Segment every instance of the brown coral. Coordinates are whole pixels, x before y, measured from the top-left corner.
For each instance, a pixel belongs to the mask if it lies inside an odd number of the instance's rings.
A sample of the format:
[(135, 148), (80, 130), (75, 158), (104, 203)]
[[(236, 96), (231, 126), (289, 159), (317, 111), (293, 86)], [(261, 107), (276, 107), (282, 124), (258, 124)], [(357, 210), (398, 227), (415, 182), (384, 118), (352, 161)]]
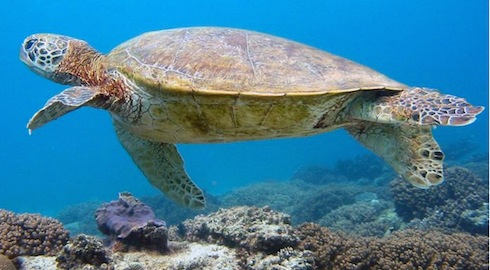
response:
[(300, 239), (298, 246), (299, 249), (312, 251), (314, 255), (315, 267), (317, 269), (333, 269), (337, 260), (337, 257), (355, 244), (353, 240), (342, 233), (335, 233), (326, 228), (314, 223), (304, 223), (296, 229), (295, 233)]
[(6, 256), (1, 254), (0, 255), (0, 269), (3, 270), (16, 270), (16, 268), (12, 261)]
[(69, 239), (69, 235), (68, 231), (64, 229), (62, 223), (52, 218), (44, 217), (37, 214), (16, 214), (12, 212), (0, 209), (0, 253), (12, 258), (23, 255), (53, 255), (57, 253)]
[(373, 238), (371, 239), (367, 238), (362, 241), (357, 242), (355, 246), (347, 250), (338, 256), (336, 262), (336, 269), (450, 269), (488, 269), (488, 238), (481, 236), (473, 236), (465, 233), (447, 234), (436, 231), (405, 230), (398, 232), (387, 238), (381, 239)]
[(316, 269), (451, 269), (488, 269), (488, 237), (480, 236), (474, 236), (465, 233), (447, 234), (436, 231), (428, 231), (408, 230), (397, 232), (386, 238), (355, 238), (332, 232), (328, 229), (312, 223), (307, 223), (298, 227), (296, 233), (301, 240), (297, 248), (313, 251)]

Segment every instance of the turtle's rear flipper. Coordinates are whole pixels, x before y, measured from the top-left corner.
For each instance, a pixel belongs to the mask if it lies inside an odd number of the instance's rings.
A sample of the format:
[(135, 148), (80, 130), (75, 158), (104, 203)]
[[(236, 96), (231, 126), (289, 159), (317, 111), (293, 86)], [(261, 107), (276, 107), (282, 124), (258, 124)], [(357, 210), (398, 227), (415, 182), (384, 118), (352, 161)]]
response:
[(194, 184), (185, 171), (183, 161), (175, 145), (166, 143), (154, 142), (140, 138), (127, 131), (114, 121), (117, 135), (121, 143), (137, 165), (153, 186), (159, 189), (174, 201), (184, 206), (196, 209), (201, 209), (205, 207), (205, 198), (202, 191)]
[(103, 96), (96, 88), (80, 86), (76, 86), (67, 89), (48, 100), (44, 107), (34, 114), (28, 123), (27, 128), (31, 131), (42, 126), (47, 123), (83, 106), (87, 106), (92, 105), (92, 102), (96, 103)]
[(410, 122), (422, 125), (434, 125), (457, 126), (462, 126), (470, 124), (476, 120), (476, 116), (484, 110), (484, 107), (480, 106), (473, 106), (464, 99), (451, 95), (442, 94), (435, 90), (424, 88), (411, 88), (405, 93), (401, 93), (402, 98), (398, 100), (399, 105), (412, 112), (411, 113), (409, 118)]
[(444, 155), (436, 141), (433, 138), (430, 126), (406, 125), (392, 125), (363, 121), (350, 126), (346, 127), (347, 131), (366, 147), (380, 156), (393, 167), (396, 172), (415, 186), (422, 188), (427, 188), (433, 185), (437, 185), (443, 182), (443, 163)]
[(367, 93), (353, 102), (349, 110), (349, 114), (356, 119), (384, 123), (406, 123), (422, 125), (463, 126), (470, 124), (476, 120), (476, 116), (485, 109), (481, 106), (473, 106), (464, 99), (451, 95), (442, 94), (433, 89), (414, 87), (400, 92), (397, 95), (382, 91)]

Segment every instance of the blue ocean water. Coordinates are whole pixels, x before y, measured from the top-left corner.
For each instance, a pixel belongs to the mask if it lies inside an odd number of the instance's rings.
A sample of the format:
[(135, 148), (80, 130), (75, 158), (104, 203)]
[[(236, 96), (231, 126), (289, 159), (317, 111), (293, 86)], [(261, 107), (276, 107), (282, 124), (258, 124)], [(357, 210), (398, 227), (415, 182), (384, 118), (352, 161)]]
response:
[[(107, 52), (120, 43), (146, 31), (187, 26), (222, 26), (242, 28), (269, 33), (311, 45), (364, 64), (408, 85), (432, 87), (448, 93), (464, 97), (474, 104), (488, 107), (488, 0), (464, 1), (389, 1), (338, 0), (330, 1), (314, 0), (301, 3), (294, 1), (154, 1), (72, 1), (68, 3), (53, 1), (8, 1), (2, 3), (0, 21), (4, 35), (0, 44), (4, 63), (0, 67), (4, 85), (2, 104), (3, 130), (0, 134), (1, 176), (0, 207), (17, 212), (39, 212), (50, 215), (67, 205), (90, 200), (112, 200), (121, 191), (129, 191), (137, 196), (159, 194), (146, 180), (117, 141), (108, 113), (86, 107), (51, 123), (29, 135), (25, 126), (30, 117), (51, 97), (65, 88), (33, 74), (18, 59), (19, 46), (26, 36), (39, 32), (54, 32), (83, 39), (102, 52)], [(197, 184), (210, 193), (217, 194), (254, 182), (289, 179), (296, 169), (309, 164), (332, 164), (342, 158), (348, 158), (367, 151), (344, 132), (340, 130), (326, 134), (307, 138), (206, 145), (179, 145), (188, 172)], [(471, 126), (456, 128), (439, 128), (434, 132), (441, 145), (452, 145), (467, 138), (477, 142), (483, 152), (488, 150), (488, 109)]]

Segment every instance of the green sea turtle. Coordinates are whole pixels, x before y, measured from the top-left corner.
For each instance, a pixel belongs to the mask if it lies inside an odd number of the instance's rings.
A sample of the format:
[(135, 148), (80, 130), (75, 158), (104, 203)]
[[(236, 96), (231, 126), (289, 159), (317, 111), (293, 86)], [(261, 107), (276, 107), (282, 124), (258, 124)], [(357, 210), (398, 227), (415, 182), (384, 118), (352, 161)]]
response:
[(176, 202), (192, 208), (202, 208), (206, 205), (203, 193), (189, 178), (175, 144), (224, 142), (313, 135), (343, 127), (362, 144), (380, 156), (392, 166), (394, 170), (417, 187), (426, 188), (443, 182), (443, 153), (432, 136), (431, 127), (437, 125), (460, 126), (470, 124), (484, 108), (470, 104), (462, 98), (442, 94), (432, 89), (406, 86), (362, 65), (299, 43), (256, 32), (227, 28), (198, 27), (149, 32), (123, 43), (106, 55), (99, 53), (83, 41), (65, 36), (50, 34), (37, 34), (27, 37), (21, 46), (20, 59), (34, 72), (55, 82), (73, 86), (53, 97), (30, 120), (27, 126), (31, 131), (84, 105), (110, 111), (119, 141), (151, 183)]

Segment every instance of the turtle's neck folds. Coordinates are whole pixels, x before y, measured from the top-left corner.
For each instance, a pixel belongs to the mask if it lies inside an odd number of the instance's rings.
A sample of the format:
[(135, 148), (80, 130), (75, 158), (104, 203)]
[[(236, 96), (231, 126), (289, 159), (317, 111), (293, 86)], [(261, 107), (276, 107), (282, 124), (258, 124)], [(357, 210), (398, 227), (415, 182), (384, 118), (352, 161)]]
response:
[(101, 54), (84, 42), (77, 40), (72, 40), (66, 54), (57, 71), (58, 74), (67, 78), (67, 79), (64, 83), (73, 85), (98, 86), (102, 84), (107, 80), (107, 76), (105, 72), (105, 56)]

